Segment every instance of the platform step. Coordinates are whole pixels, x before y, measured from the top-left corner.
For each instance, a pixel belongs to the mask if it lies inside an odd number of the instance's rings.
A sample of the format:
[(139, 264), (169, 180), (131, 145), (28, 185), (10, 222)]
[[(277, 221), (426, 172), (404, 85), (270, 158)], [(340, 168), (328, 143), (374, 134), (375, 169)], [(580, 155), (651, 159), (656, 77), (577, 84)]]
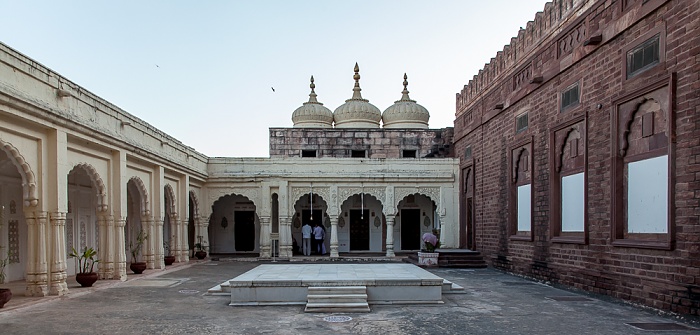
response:
[(307, 302), (305, 312), (322, 312), (326, 313), (345, 312), (369, 312), (370, 310), (367, 300), (366, 286), (329, 286), (327, 287), (308, 287)]

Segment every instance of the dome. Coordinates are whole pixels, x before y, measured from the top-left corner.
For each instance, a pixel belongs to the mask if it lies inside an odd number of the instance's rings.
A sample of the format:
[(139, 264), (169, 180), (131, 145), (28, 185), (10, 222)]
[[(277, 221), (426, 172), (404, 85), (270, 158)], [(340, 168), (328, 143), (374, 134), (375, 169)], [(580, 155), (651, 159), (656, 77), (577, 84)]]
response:
[(292, 115), (293, 126), (303, 128), (331, 128), (333, 121), (333, 113), (321, 103), (317, 101), (314, 89), (315, 89), (314, 79), (311, 75), (310, 83), (311, 92), (309, 95), (309, 101), (305, 103), (294, 111)]
[(368, 100), (362, 98), (360, 91), (359, 81), (360, 77), (359, 72), (359, 67), (356, 62), (354, 69), (355, 73), (353, 77), (355, 81), (352, 98), (347, 100), (344, 104), (340, 106), (334, 111), (333, 116), (335, 123), (335, 127), (340, 128), (378, 128), (381, 120), (381, 111), (375, 106), (370, 104)]
[(382, 116), (382, 120), (384, 128), (410, 128), (427, 129), (430, 116), (428, 110), (409, 98), (407, 87), (408, 83), (406, 74), (404, 74), (404, 89), (402, 92), (402, 98), (386, 109)]

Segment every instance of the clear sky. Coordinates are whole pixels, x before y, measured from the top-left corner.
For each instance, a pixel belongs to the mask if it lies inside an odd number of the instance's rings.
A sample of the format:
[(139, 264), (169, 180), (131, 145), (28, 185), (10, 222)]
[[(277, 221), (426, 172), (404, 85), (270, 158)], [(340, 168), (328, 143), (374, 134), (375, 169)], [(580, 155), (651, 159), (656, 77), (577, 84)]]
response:
[(189, 1), (174, 0), (144, 1), (68, 0), (64, 1), (0, 0), (0, 41), (66, 77), (72, 81), (208, 156), (268, 157), (268, 127), (292, 127), (291, 113), (309, 99), (309, 76), (314, 75), (318, 100), (332, 111), (352, 96), (354, 63), (360, 63), (362, 96), (383, 111), (401, 97), (403, 74), (408, 73), (410, 97), (430, 111), (430, 128), (453, 127), (455, 111), (455, 94), (530, 21), (544, 8), (545, 0), (403, 0), (307, 1), (303, 0)]

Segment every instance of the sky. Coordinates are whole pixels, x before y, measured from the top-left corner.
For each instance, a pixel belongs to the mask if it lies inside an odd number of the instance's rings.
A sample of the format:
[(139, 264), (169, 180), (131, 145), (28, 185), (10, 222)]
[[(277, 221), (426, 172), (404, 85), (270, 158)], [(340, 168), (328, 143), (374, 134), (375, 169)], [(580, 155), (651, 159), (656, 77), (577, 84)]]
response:
[(311, 0), (201, 1), (164, 0), (144, 1), (68, 0), (64, 1), (0, 0), (0, 41), (58, 73), (82, 87), (210, 157), (269, 157), (269, 127), (292, 127), (291, 114), (308, 99), (310, 75), (314, 76), (318, 100), (332, 111), (352, 96), (354, 63), (360, 66), (362, 96), (383, 111), (401, 98), (403, 75), (408, 74), (410, 97), (430, 111), (430, 128), (452, 127), (455, 116), (455, 95), (499, 51), (545, 6), (545, 0), (357, 0), (351, 1)]

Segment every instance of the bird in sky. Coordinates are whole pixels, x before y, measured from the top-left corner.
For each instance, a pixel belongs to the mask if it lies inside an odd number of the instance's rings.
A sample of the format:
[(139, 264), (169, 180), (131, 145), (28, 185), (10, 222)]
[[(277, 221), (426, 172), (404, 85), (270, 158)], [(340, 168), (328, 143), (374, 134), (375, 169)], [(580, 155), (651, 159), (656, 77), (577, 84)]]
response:
[(157, 64), (154, 65), (159, 68), (159, 65)]
[(271, 87), (272, 91), (275, 92), (275, 91), (274, 87)]

